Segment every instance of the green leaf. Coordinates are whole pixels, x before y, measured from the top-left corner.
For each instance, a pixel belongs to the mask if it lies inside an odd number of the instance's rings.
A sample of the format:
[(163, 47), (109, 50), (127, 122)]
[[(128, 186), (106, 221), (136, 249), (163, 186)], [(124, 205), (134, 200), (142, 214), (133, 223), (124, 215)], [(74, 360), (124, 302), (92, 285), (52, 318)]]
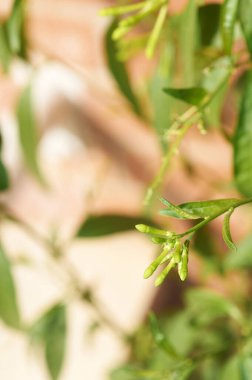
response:
[(224, 268), (228, 270), (239, 269), (251, 269), (252, 267), (252, 236), (249, 236), (239, 244), (237, 248), (237, 252), (231, 251), (227, 256), (224, 262)]
[(167, 338), (161, 330), (159, 326), (158, 321), (154, 313), (150, 313), (149, 316), (150, 325), (152, 334), (158, 347), (162, 350), (166, 352), (169, 356), (176, 357), (177, 357), (177, 354), (174, 348)]
[(222, 231), (222, 235), (224, 240), (228, 247), (228, 248), (236, 250), (236, 247), (232, 239), (230, 229), (230, 218), (234, 210), (232, 207), (227, 213), (224, 218)]
[(6, 28), (8, 39), (9, 46), (10, 50), (13, 54), (17, 54), (23, 56), (25, 44), (24, 39), (24, 1), (22, 0), (16, 0), (13, 6), (11, 15), (8, 20), (6, 24)]
[(35, 118), (32, 101), (32, 88), (30, 84), (24, 90), (20, 97), (19, 102), (17, 108), (17, 118), (19, 125), (19, 134), (21, 146), (23, 152), (24, 158), (28, 167), (35, 176), (39, 179), (42, 184), (44, 181), (39, 168), (37, 160), (38, 133)]
[(30, 330), (30, 335), (33, 341), (38, 344), (41, 344), (44, 349), (45, 353), (45, 357), (48, 369), (52, 380), (56, 380), (58, 379), (63, 365), (65, 353), (66, 343), (67, 326), (66, 321), (66, 309), (64, 305), (60, 304), (56, 304), (51, 308), (36, 321)]
[(233, 42), (234, 34), (234, 30), (237, 16), (239, 0), (225, 0), (222, 6), (221, 19), (221, 25), (222, 35), (224, 47), (226, 54), (230, 55), (232, 51)]
[(238, 189), (242, 194), (248, 197), (252, 197), (252, 130), (251, 126), (252, 122), (252, 71), (249, 71), (247, 75), (246, 85), (242, 97), (239, 116), (233, 141), (234, 153), (234, 170), (235, 182)]
[(7, 35), (5, 26), (4, 25), (0, 25), (0, 62), (2, 66), (4, 71), (7, 72), (11, 63), (12, 55), (9, 48), (8, 43)]
[(242, 30), (244, 34), (245, 38), (250, 54), (251, 56), (252, 54), (252, 25), (251, 20), (252, 4), (252, 0), (240, 0), (239, 7), (239, 18)]
[(161, 143), (164, 150), (166, 150), (167, 146), (167, 142), (162, 139), (164, 131), (169, 128), (172, 120), (171, 115), (171, 111), (173, 104), (174, 100), (163, 93), (162, 88), (168, 85), (171, 85), (172, 80), (174, 76), (174, 59), (175, 49), (172, 43), (168, 37), (166, 44), (163, 48), (162, 54), (157, 68), (154, 74), (151, 79), (150, 88), (150, 97), (152, 105), (153, 111), (153, 126), (157, 132), (160, 137)]
[(195, 71), (195, 53), (197, 45), (197, 38), (198, 34), (197, 25), (197, 5), (195, 0), (189, 0), (186, 7), (184, 12), (179, 16), (179, 23), (177, 31), (177, 35), (179, 46), (179, 59), (183, 66), (181, 67), (182, 71), (183, 80), (183, 84), (187, 86), (191, 86), (194, 84), (195, 76), (194, 69)]
[(20, 318), (19, 311), (17, 303), (15, 284), (12, 276), (10, 263), (6, 255), (2, 246), (0, 246), (0, 317), (4, 323), (13, 328), (20, 328)]
[(9, 186), (9, 180), (8, 173), (1, 159), (0, 160), (0, 191), (4, 191), (8, 190)]
[(220, 316), (224, 316), (226, 315), (231, 317), (235, 319), (240, 319), (241, 315), (240, 311), (230, 300), (219, 294), (210, 290), (202, 288), (203, 289), (199, 288), (190, 290), (186, 294), (186, 302), (189, 308), (195, 311), (196, 315), (203, 316), (204, 312), (209, 320), (211, 320)]
[(205, 4), (207, 5), (200, 6), (198, 9), (198, 18), (199, 22), (200, 32), (201, 45), (205, 46), (209, 46), (217, 33), (219, 27), (220, 17), (220, 12), (221, 8), (220, 4)]
[(78, 232), (76, 233), (76, 237), (84, 238), (88, 238), (104, 236), (109, 235), (115, 233), (126, 232), (124, 231), (134, 230), (136, 224), (146, 224), (151, 223), (149, 219), (138, 217), (130, 217), (122, 215), (116, 215), (110, 214), (112, 215), (105, 215), (91, 216), (78, 228)]
[[(194, 216), (194, 219), (211, 217), (218, 214), (221, 214), (233, 207), (237, 205), (241, 202), (239, 199), (215, 199), (217, 200), (204, 201), (184, 203), (179, 205), (177, 207), (186, 212)], [(182, 218), (178, 213), (171, 209), (161, 210), (161, 214), (177, 218)]]
[(190, 88), (183, 88), (179, 89), (171, 88), (166, 88), (162, 90), (167, 94), (185, 102), (192, 105), (199, 106), (202, 104), (208, 94), (207, 93), (205, 89), (198, 87), (194, 87)]
[(167, 200), (163, 198), (160, 198), (161, 202), (166, 206), (167, 206), (167, 209), (161, 210), (160, 213), (162, 215), (171, 216), (175, 217), (179, 219), (199, 219), (200, 217), (188, 212), (179, 206), (176, 206)]
[(135, 95), (130, 83), (129, 77), (127, 71), (123, 62), (121, 62), (117, 59), (117, 55), (116, 42), (112, 39), (112, 35), (114, 31), (118, 25), (117, 21), (113, 21), (106, 32), (105, 41), (106, 54), (108, 67), (120, 90), (124, 96), (129, 102), (134, 112), (139, 116), (143, 115), (142, 114), (141, 108), (137, 98)]

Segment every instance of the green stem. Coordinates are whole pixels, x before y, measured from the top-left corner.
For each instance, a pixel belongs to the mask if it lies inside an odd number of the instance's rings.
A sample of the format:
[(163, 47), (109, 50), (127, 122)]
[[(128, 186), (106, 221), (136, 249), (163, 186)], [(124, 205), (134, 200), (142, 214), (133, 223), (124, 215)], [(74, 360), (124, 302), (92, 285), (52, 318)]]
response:
[[(161, 167), (156, 177), (151, 185), (148, 189), (144, 200), (144, 204), (146, 207), (146, 213), (150, 212), (151, 205), (156, 192), (157, 192), (164, 180), (165, 175), (170, 165), (172, 158), (176, 154), (181, 143), (183, 138), (191, 127), (191, 123), (196, 117), (199, 118), (204, 109), (205, 109), (224, 86), (229, 77), (232, 72), (232, 67), (230, 69), (221, 82), (216, 88), (214, 92), (208, 94), (204, 99), (201, 105), (197, 107), (196, 106), (192, 106), (174, 121), (167, 132), (166, 131), (165, 137), (166, 137), (176, 130), (177, 136), (169, 148), (167, 153), (163, 160)], [(184, 124), (184, 125), (181, 129), (180, 127)]]

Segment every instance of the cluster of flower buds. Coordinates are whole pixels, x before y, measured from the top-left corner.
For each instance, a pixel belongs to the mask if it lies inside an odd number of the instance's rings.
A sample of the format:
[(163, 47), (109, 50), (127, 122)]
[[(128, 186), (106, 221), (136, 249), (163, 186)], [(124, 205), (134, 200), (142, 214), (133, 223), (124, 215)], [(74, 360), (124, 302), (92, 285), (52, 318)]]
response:
[(158, 286), (162, 284), (171, 270), (172, 269), (177, 266), (180, 279), (183, 281), (187, 278), (188, 270), (188, 262), (189, 244), (189, 240), (182, 241), (176, 234), (172, 232), (154, 228), (146, 225), (141, 224), (136, 226), (136, 229), (141, 232), (145, 233), (151, 236), (154, 243), (158, 244), (162, 244), (162, 251), (159, 255), (146, 269), (144, 273), (144, 278), (146, 279), (150, 277), (156, 270), (160, 265), (167, 264), (160, 274), (158, 276), (155, 281), (155, 286)]
[[(167, 17), (167, 12), (169, 1), (167, 0), (142, 0), (144, 1), (130, 2), (116, 6), (103, 9), (100, 13), (103, 16), (113, 16), (118, 18), (118, 24), (112, 34), (112, 39), (117, 41), (125, 37), (135, 27), (144, 20), (152, 15), (155, 19), (153, 27), (151, 31), (149, 31), (147, 40), (146, 44), (146, 54), (148, 58), (151, 58), (153, 55)], [(131, 40), (131, 45), (135, 41)], [(135, 42), (138, 43), (139, 43), (139, 40)]]

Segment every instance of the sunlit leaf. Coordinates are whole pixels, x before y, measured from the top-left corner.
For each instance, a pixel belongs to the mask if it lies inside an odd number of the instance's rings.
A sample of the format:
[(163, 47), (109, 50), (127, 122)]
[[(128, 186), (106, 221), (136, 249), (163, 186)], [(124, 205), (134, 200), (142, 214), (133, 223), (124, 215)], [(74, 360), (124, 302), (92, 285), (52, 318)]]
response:
[(160, 198), (161, 201), (167, 208), (160, 211), (160, 214), (163, 215), (167, 216), (171, 216), (175, 217), (179, 219), (198, 219), (201, 217), (192, 213), (187, 212), (186, 210), (179, 206), (177, 206), (173, 204), (167, 200), (163, 198)]
[(222, 35), (224, 47), (226, 54), (231, 54), (233, 44), (234, 32), (234, 31), (237, 15), (239, 0), (225, 0), (222, 6), (221, 17), (221, 25)]
[[(179, 208), (189, 214), (193, 216), (191, 219), (211, 217), (218, 214), (221, 214), (240, 203), (240, 199), (217, 199), (215, 200), (203, 201), (184, 203), (177, 206)], [(161, 214), (177, 218), (182, 216), (172, 209), (161, 210)]]
[(21, 146), (26, 164), (33, 174), (43, 183), (42, 176), (38, 165), (37, 158), (38, 136), (38, 132), (34, 112), (32, 98), (32, 88), (29, 84), (24, 90), (20, 97), (17, 109), (17, 118), (19, 126), (19, 134)]
[(206, 97), (207, 96), (207, 92), (203, 88), (197, 87), (193, 87), (191, 88), (183, 88), (179, 89), (173, 88), (164, 88), (163, 91), (167, 94), (185, 102), (189, 104), (197, 106), (201, 105), (203, 101)]
[(252, 25), (251, 21), (252, 5), (252, 0), (240, 0), (239, 7), (239, 18), (240, 22), (245, 38), (250, 53), (252, 56)]
[(106, 34), (105, 39), (105, 44), (108, 67), (119, 88), (124, 96), (129, 102), (134, 112), (138, 115), (142, 114), (141, 108), (138, 100), (133, 91), (127, 71), (123, 62), (119, 61), (117, 57), (116, 42), (112, 39), (112, 35), (117, 26), (117, 21), (113, 21), (109, 27)]
[(149, 219), (138, 217), (128, 217), (130, 216), (107, 214), (109, 215), (104, 215), (90, 216), (79, 228), (76, 234), (77, 237), (84, 238), (98, 237), (127, 231), (131, 230), (135, 230), (135, 225), (140, 224), (145, 224), (151, 223)]
[(252, 127), (251, 129), (252, 121), (252, 70), (247, 75), (247, 79), (241, 102), (239, 117), (233, 141), (234, 149), (234, 172), (236, 185), (239, 191), (244, 195), (248, 197), (252, 197)]
[(2, 246), (0, 246), (0, 318), (9, 326), (15, 328), (20, 328), (20, 318), (19, 311), (17, 303), (15, 284), (12, 276), (10, 264)]
[(236, 250), (236, 247), (232, 239), (230, 229), (230, 218), (234, 210), (232, 207), (227, 213), (224, 218), (222, 231), (222, 235), (224, 240), (228, 247), (228, 248)]

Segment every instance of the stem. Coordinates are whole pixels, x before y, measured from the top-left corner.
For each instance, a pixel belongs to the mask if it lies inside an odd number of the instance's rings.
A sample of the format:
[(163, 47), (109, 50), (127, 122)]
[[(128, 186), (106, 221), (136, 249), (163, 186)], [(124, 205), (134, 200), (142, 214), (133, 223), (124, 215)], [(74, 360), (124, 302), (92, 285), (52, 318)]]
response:
[(167, 4), (166, 4), (162, 6), (160, 10), (155, 24), (148, 41), (146, 49), (146, 54), (147, 58), (152, 58), (159, 38), (161, 33), (166, 19), (167, 13)]
[[(69, 282), (80, 300), (88, 304), (92, 307), (99, 318), (104, 323), (121, 339), (125, 341), (128, 337), (128, 333), (127, 335), (120, 326), (107, 315), (106, 315), (91, 291), (89, 286), (85, 286), (80, 281), (74, 267), (72, 265), (66, 258), (63, 254), (63, 247), (55, 247), (53, 243), (48, 239), (42, 235), (37, 231), (30, 225), (16, 216), (14, 214), (7, 206), (1, 205), (1, 208), (5, 217), (11, 221), (16, 223), (33, 238), (51, 252), (51, 256), (49, 254), (50, 264), (55, 268), (57, 264), (57, 267), (59, 270), (59, 264), (61, 265), (61, 269), (67, 274)], [(56, 251), (60, 253), (57, 257), (54, 255)], [(57, 269), (58, 278), (60, 274)], [(66, 279), (64, 277), (64, 282)]]
[[(168, 150), (167, 155), (163, 158), (163, 162), (159, 171), (156, 177), (151, 185), (148, 189), (144, 200), (144, 204), (146, 208), (148, 214), (155, 194), (157, 192), (163, 181), (166, 173), (170, 165), (171, 161), (173, 157), (177, 152), (183, 138), (188, 131), (192, 127), (191, 123), (195, 117), (201, 117), (202, 112), (210, 103), (222, 88), (225, 84), (231, 74), (232, 70), (230, 69), (221, 82), (216, 88), (214, 92), (210, 93), (206, 96), (202, 102), (202, 104), (197, 107), (196, 106), (192, 106), (174, 121), (165, 135), (165, 138), (174, 131), (176, 130), (177, 136), (173, 143)], [(186, 124), (181, 129), (177, 129), (184, 124)]]

